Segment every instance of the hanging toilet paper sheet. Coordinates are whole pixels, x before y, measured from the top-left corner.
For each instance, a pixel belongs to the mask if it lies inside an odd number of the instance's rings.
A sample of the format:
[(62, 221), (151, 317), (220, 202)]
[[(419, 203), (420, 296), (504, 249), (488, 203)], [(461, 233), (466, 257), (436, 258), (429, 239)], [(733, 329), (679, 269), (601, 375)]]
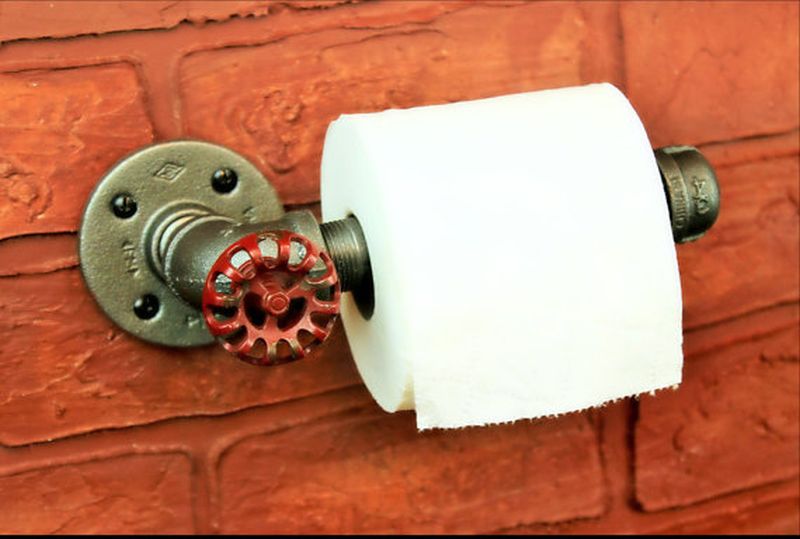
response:
[(489, 424), (566, 413), (680, 383), (682, 364), (681, 296), (678, 269), (667, 205), (653, 153), (641, 121), (626, 98), (611, 84), (592, 85), (378, 113), (343, 115), (329, 126), (324, 146), (321, 179), (323, 217), (327, 221), (354, 215), (363, 228), (371, 259), (375, 296), (374, 315), (365, 320), (348, 293), (343, 299), (341, 316), (358, 370), (374, 398), (387, 412), (415, 408), (419, 429)]

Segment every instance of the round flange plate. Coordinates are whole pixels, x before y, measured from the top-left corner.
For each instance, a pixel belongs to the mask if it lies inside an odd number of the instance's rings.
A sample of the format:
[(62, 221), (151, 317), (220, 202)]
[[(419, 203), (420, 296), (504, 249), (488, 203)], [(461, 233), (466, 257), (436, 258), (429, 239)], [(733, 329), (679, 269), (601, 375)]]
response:
[[(214, 341), (204, 322), (201, 311), (178, 297), (151, 267), (147, 253), (146, 231), (154, 217), (166, 206), (177, 204), (198, 205), (238, 222), (265, 222), (280, 218), (284, 212), (280, 199), (272, 186), (249, 161), (229, 149), (202, 141), (180, 140), (148, 146), (124, 158), (103, 177), (91, 194), (83, 216), (79, 236), (80, 263), (84, 279), (101, 308), (120, 327), (139, 338), (158, 344), (174, 346), (192, 346), (208, 344)], [(233, 170), (237, 179), (235, 187), (227, 192), (230, 182), (218, 191), (212, 183), (213, 174), (221, 169)], [(114, 210), (113, 203), (120, 195), (129, 197)]]

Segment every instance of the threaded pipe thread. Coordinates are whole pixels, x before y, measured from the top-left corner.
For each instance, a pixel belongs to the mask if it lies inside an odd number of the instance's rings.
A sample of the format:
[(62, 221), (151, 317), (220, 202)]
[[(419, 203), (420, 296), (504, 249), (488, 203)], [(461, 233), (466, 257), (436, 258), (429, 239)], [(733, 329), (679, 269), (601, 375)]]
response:
[(320, 224), (320, 228), (327, 250), (335, 265), (343, 291), (352, 291), (361, 285), (370, 271), (369, 257), (363, 232), (357, 220), (353, 216), (344, 219)]

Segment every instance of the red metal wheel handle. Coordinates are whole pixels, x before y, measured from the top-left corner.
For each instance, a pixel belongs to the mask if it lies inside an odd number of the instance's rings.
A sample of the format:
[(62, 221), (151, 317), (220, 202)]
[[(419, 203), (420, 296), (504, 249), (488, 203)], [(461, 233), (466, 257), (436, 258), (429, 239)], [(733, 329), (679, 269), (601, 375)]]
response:
[(202, 297), (202, 308), (205, 321), (211, 333), (218, 337), (223, 347), (243, 360), (256, 365), (275, 365), (300, 359), (329, 335), (338, 313), (341, 290), (335, 267), (330, 257), (304, 236), (290, 231), (278, 230), (248, 235), (235, 242), (220, 255), (207, 276)]

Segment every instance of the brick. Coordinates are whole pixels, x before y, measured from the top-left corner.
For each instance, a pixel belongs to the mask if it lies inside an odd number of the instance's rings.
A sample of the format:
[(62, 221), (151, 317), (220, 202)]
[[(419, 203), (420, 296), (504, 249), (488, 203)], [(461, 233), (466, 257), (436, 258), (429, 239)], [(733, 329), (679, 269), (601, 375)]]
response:
[[(256, 163), (275, 184), (285, 202), (300, 203), (318, 200), (318, 175), (323, 139), (328, 123), (342, 114), (472, 99), (615, 78), (619, 69), (611, 58), (616, 52), (609, 37), (588, 23), (611, 20), (607, 4), (591, 8), (571, 3), (461, 5), (456, 3), (395, 5), (390, 2), (385, 5), (366, 5), (348, 8), (353, 21), (331, 29), (290, 36), (264, 45), (200, 52), (189, 56), (180, 68), (185, 129), (190, 136), (212, 140), (240, 151)], [(480, 39), (475, 39), (476, 28), (482, 28)]]
[(712, 323), (701, 328), (684, 331), (683, 351), (686, 358), (699, 357), (719, 349), (765, 337), (777, 332), (794, 327), (800, 323), (800, 303), (791, 302), (753, 311), (745, 315), (733, 317), (722, 322)]
[(178, 349), (149, 345), (122, 332), (99, 311), (75, 268), (50, 273), (3, 278), (0, 305), (0, 414), (3, 419), (0, 431), (0, 444), (19, 445), (104, 428), (116, 428), (142, 424), (172, 417), (219, 414), (252, 406), (277, 402), (356, 384), (358, 379), (341, 326), (337, 325), (328, 342), (309, 359), (275, 369), (254, 367), (237, 360), (218, 346)]
[(47, 534), (54, 533), (77, 534), (113, 533), (189, 533), (193, 531), (192, 521), (190, 481), (191, 464), (183, 455), (131, 455), (104, 460), (74, 464), (58, 465), (0, 477), (0, 529), (7, 534)]
[[(13, 276), (23, 274), (44, 273), (78, 266), (77, 235), (70, 233), (63, 234), (49, 234), (13, 237), (0, 241), (0, 277)], [(36, 258), (29, 255), (33, 252), (37, 252)]]
[(797, 476), (799, 470), (800, 438), (800, 372), (798, 368), (800, 340), (800, 329), (795, 310), (794, 317), (787, 319), (787, 327), (770, 334), (689, 358), (684, 367), (684, 381), (676, 392), (666, 391), (641, 399), (635, 435), (635, 468), (636, 498), (645, 510), (652, 511), (683, 506), (723, 494)]
[(487, 531), (526, 522), (557, 521), (598, 515), (603, 511), (604, 489), (596, 435), (585, 415), (574, 414), (556, 419), (480, 428), (417, 433), (411, 412), (387, 416), (374, 405), (295, 428), (247, 439), (229, 449), (220, 464), (221, 526), (222, 533), (423, 533)]
[(626, 85), (629, 96), (642, 118), (654, 145), (677, 144), (695, 144), (786, 131), (797, 127), (800, 120), (797, 72), (800, 67), (798, 37), (798, 4), (794, 2), (633, 2), (620, 5), (624, 43)]
[(270, 9), (267, 1), (235, 1), (221, 2), (199, 1), (177, 2), (160, 1), (150, 2), (133, 2), (63, 1), (57, 2), (13, 1), (0, 4), (0, 42), (18, 39), (52, 38), (145, 29), (170, 28), (184, 21), (200, 24), (210, 21), (219, 21), (234, 17), (266, 15)]
[(695, 243), (682, 245), (677, 248), (683, 290), (685, 327), (694, 328), (779, 303), (792, 302), (800, 298), (800, 269), (796, 263), (800, 256), (800, 220), (798, 216), (798, 174), (798, 157), (794, 156), (772, 159), (717, 168), (722, 198), (719, 219), (707, 235)]
[[(554, 524), (525, 525), (499, 530), (501, 534), (520, 535), (544, 534), (581, 535), (615, 534), (620, 535), (684, 534), (759, 533), (790, 533), (796, 525), (799, 508), (797, 504), (800, 491), (800, 477), (791, 480), (773, 483), (707, 500), (678, 509), (653, 512), (645, 512), (629, 499), (630, 491), (626, 489), (622, 498), (610, 501), (608, 510), (599, 518), (577, 520)], [(609, 463), (609, 456), (604, 452), (603, 463)], [(623, 460), (612, 465), (628, 465), (627, 461)], [(612, 475), (610, 481), (615, 481)]]
[(76, 231), (89, 192), (107, 169), (123, 156), (137, 147), (152, 142), (152, 131), (143, 103), (143, 93), (133, 67), (127, 64), (110, 65), (50, 71), (36, 71), (13, 73), (0, 73), (0, 138), (3, 150), (0, 156), (0, 239), (31, 233)]
[[(701, 521), (669, 526), (657, 532), (663, 535), (688, 534), (697, 535), (796, 535), (800, 534), (800, 499), (796, 497), (757, 506), (740, 511), (729, 511)], [(800, 491), (800, 486), (795, 482), (797, 491)]]
[(757, 137), (731, 142), (713, 143), (701, 146), (700, 149), (705, 157), (717, 167), (727, 167), (762, 160), (767, 160), (779, 157), (796, 157), (800, 149), (800, 130), (796, 130), (777, 135)]

